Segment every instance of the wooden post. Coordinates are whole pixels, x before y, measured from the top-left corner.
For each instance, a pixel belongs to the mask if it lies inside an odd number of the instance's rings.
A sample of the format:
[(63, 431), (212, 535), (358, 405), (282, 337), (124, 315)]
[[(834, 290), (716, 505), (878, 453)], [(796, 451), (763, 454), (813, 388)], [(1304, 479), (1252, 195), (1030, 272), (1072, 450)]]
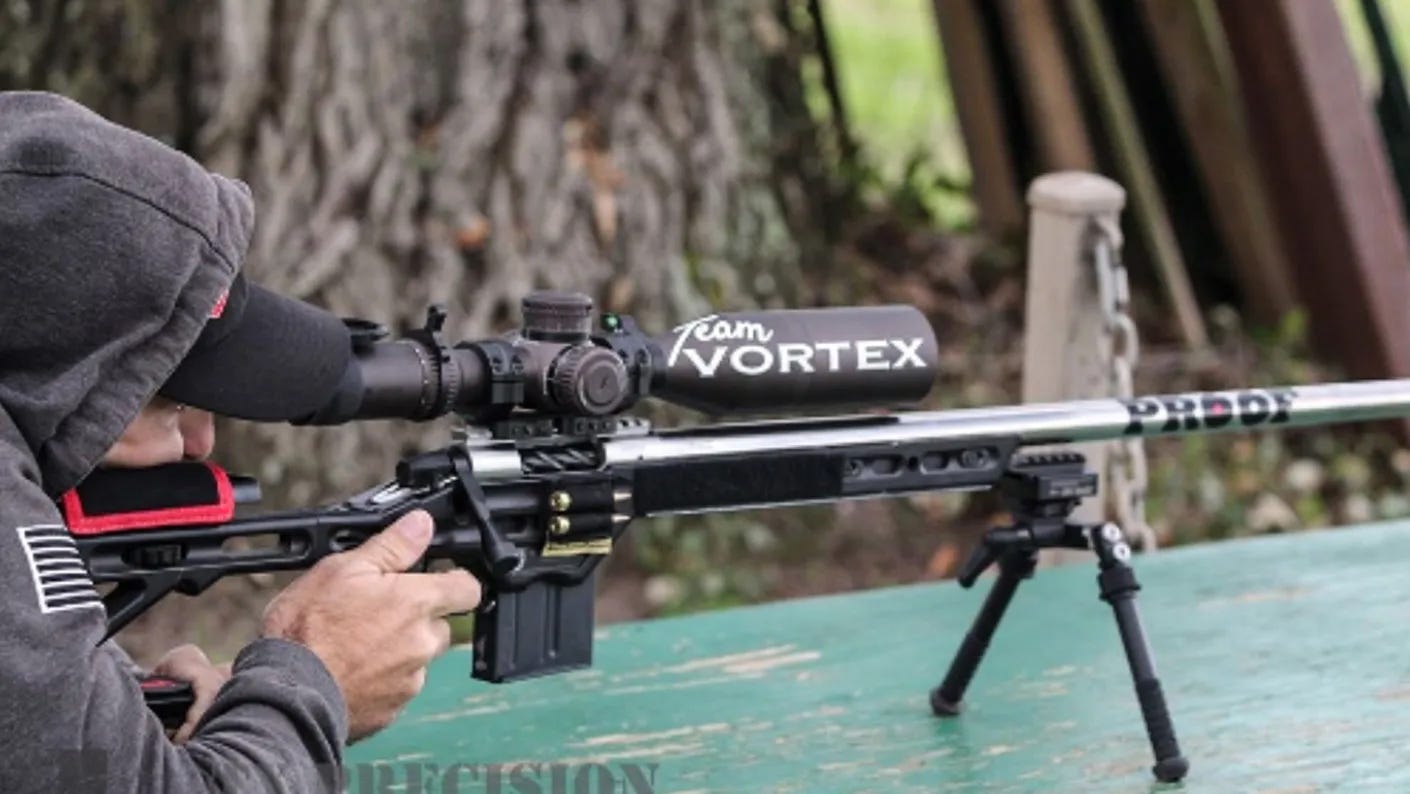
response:
[(1099, 8), (1094, 0), (1068, 0), (1067, 4), (1081, 52), (1092, 80), (1098, 107), (1106, 122), (1121, 178), (1130, 186), (1137, 228), (1142, 232), (1170, 302), (1174, 318), (1187, 345), (1197, 349), (1208, 347), (1208, 337), (1159, 185), (1155, 178), (1150, 156), (1144, 142)]
[(1009, 122), (1002, 103), (997, 67), (981, 18), (980, 0), (933, 0), (953, 101), (972, 172), (973, 188), (982, 227), (991, 235), (1003, 237), (1021, 230), (1023, 221), (1022, 205), (1018, 195), (1020, 180), (1010, 150)]
[[(1104, 315), (1099, 302), (1092, 261), (1088, 254), (1093, 226), (1098, 222), (1117, 223), (1127, 195), (1118, 183), (1096, 174), (1072, 171), (1046, 175), (1033, 181), (1027, 193), (1030, 215), (1022, 397), (1025, 402), (1045, 402), (1112, 396), (1109, 343), (1103, 332)], [(1105, 479), (1107, 455), (1105, 442), (1063, 446), (1086, 454), (1090, 467)], [(1088, 500), (1074, 515), (1079, 521), (1101, 521), (1108, 514), (1100, 500)]]
[(1009, 32), (1021, 96), (1038, 151), (1039, 166), (1045, 171), (1074, 170), (1092, 171), (1097, 166), (1072, 67), (1062, 41), (1060, 21), (1050, 0), (1002, 0), (999, 6), (1005, 28)]
[(1142, 7), (1162, 76), (1170, 87), (1174, 103), (1196, 161), (1218, 231), (1234, 265), (1249, 310), (1258, 322), (1272, 326), (1296, 306), (1296, 295), (1289, 273), (1289, 267), (1243, 112), (1237, 77), (1213, 0), (1144, 0)]
[[(1383, 145), (1368, 106), (1335, 4), (1294, 0), (1268, 0), (1256, 3), (1217, 3), (1241, 81), (1250, 126), (1303, 301), (1308, 308), (1316, 349), (1355, 378), (1404, 378), (1410, 373), (1410, 241)], [(1409, 435), (1400, 424), (1402, 441)]]

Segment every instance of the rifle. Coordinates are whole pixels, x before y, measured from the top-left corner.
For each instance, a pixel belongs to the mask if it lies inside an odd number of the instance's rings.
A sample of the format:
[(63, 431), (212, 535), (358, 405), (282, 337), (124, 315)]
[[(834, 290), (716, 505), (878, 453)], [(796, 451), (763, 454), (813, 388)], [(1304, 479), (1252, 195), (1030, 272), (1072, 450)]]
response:
[[(625, 412), (647, 395), (712, 413), (868, 408), (919, 401), (930, 389), (939, 347), (923, 314), (904, 306), (714, 314), (650, 338), (627, 316), (605, 313), (593, 333), (591, 299), (569, 293), (536, 293), (523, 300), (524, 327), (501, 338), (448, 345), (442, 336), (445, 311), (432, 306), (424, 327), (394, 341), (372, 323), (348, 320), (355, 356), (338, 394), (306, 423), (329, 424), (380, 418), (430, 419), (454, 413), (464, 420), (451, 445), (400, 460), (394, 479), (329, 507), (235, 517), (233, 503), (257, 498), (257, 485), (203, 464), (96, 473), (64, 500), (70, 526), (94, 582), (104, 586), (109, 636), (172, 591), (194, 596), (227, 574), (306, 569), (324, 557), (354, 547), (411, 509), (427, 509), (437, 527), (425, 557), (464, 567), (482, 581), (484, 597), (474, 621), (472, 677), (498, 684), (590, 665), (598, 567), (632, 519), (946, 491), (998, 488), (1014, 520), (987, 533), (958, 576), (965, 588), (996, 563), (1000, 574), (930, 703), (935, 715), (953, 716), (1020, 581), (1032, 575), (1040, 548), (1091, 548), (1098, 558), (1100, 595), (1113, 607), (1161, 780), (1180, 780), (1187, 770), (1139, 619), (1130, 548), (1118, 526), (1073, 523), (1069, 515), (1099, 485), (1080, 455), (1069, 452), (1022, 453), (1024, 447), (1129, 437), (1260, 429), (1389, 418), (1410, 414), (1410, 381), (1363, 382), (943, 411), (917, 411), (770, 420), (659, 430)], [(171, 517), (135, 501), (163, 490), (185, 494)], [(148, 694), (178, 721), (184, 711), (158, 683)], [(268, 542), (248, 547), (231, 541), (258, 537)]]

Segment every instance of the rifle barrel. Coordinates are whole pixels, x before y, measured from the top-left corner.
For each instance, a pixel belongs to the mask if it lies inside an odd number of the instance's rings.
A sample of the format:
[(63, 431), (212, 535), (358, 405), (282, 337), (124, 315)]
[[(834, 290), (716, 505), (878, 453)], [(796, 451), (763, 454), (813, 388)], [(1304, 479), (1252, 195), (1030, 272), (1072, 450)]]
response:
[[(892, 414), (723, 424), (647, 435), (610, 438), (603, 442), (605, 465), (690, 458), (728, 457), (772, 451), (802, 450), (854, 445), (979, 438), (1015, 438), (1023, 445), (1113, 440), (1118, 438), (1228, 432), (1308, 426), (1410, 417), (1410, 379), (1399, 379), (1147, 396), (1127, 400), (1103, 399), (937, 411), (898, 412)], [(490, 479), (520, 476), (523, 472), (520, 455), (510, 442), (471, 449), (476, 474)]]

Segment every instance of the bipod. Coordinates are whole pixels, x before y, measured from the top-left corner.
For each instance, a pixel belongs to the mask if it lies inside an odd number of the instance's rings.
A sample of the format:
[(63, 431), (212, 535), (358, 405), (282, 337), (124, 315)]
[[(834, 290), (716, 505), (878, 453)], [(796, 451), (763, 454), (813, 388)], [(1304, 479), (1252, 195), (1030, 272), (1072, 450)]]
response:
[(1014, 456), (998, 487), (1014, 523), (989, 530), (961, 570), (957, 579), (963, 587), (970, 588), (984, 571), (997, 562), (999, 575), (960, 646), (940, 686), (931, 692), (931, 706), (937, 716), (954, 716), (961, 712), (964, 693), (984, 656), (993, 635), (1020, 582), (1033, 575), (1041, 548), (1092, 549), (1098, 557), (1100, 598), (1112, 606), (1155, 759), (1154, 775), (1163, 782), (1182, 780), (1189, 766), (1182, 755), (1135, 603), (1139, 586), (1129, 562), (1131, 551), (1120, 528), (1111, 523), (1096, 525), (1072, 523), (1068, 518), (1082, 499), (1097, 494), (1098, 476), (1086, 470), (1084, 457), (1075, 452)]

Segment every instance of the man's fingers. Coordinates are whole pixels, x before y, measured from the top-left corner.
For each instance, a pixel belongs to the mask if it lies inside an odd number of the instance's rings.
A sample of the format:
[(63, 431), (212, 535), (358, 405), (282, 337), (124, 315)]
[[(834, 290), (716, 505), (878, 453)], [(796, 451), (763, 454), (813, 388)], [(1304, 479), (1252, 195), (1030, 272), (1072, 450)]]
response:
[(211, 663), (202, 650), (194, 645), (186, 644), (168, 651), (159, 661), (153, 670), (155, 674), (189, 682), (203, 671), (211, 668)]
[(407, 584), (418, 589), (430, 616), (439, 617), (471, 611), (479, 605), (481, 598), (481, 584), (465, 570), (457, 568), (443, 572), (405, 575)]
[(227, 679), (212, 667), (191, 681), (194, 692), (194, 698), (185, 720), (173, 737), (173, 743), (183, 744), (191, 737), (200, 721), (214, 700)]
[(191, 683), (194, 696), (192, 705), (187, 713), (186, 719), (173, 737), (174, 743), (181, 744), (188, 740), (202, 717), (228, 678), (228, 673), (212, 665), (204, 653), (195, 645), (184, 645), (167, 652), (154, 668), (155, 674)]
[(381, 572), (394, 573), (405, 571), (417, 562), (423, 555), (431, 539), (434, 527), (430, 515), (424, 511), (418, 510), (407, 514), (356, 548), (346, 553), (352, 558), (367, 562)]

